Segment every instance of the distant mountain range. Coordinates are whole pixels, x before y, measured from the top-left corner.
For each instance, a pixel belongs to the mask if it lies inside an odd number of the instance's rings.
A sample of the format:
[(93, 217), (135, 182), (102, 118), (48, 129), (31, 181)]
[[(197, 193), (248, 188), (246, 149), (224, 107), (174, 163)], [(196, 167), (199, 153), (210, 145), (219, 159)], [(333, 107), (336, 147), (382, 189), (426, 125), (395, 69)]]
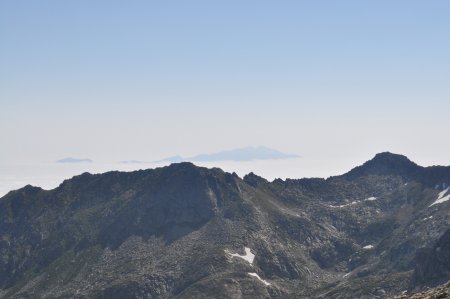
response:
[(86, 158), (78, 158), (68, 157), (55, 161), (58, 163), (92, 163), (93, 161), (93, 160)]
[(273, 160), (284, 159), (299, 158), (299, 155), (283, 153), (277, 150), (262, 146), (257, 147), (249, 147), (227, 150), (209, 154), (201, 154), (190, 157), (185, 157), (177, 156), (169, 157), (156, 162), (170, 162), (174, 163), (185, 162), (206, 162), (229, 161), (243, 161), (266, 160)]
[[(260, 160), (274, 160), (298, 158), (301, 156), (293, 154), (287, 154), (274, 149), (262, 146), (256, 147), (249, 147), (240, 148), (229, 150), (221, 151), (209, 154), (201, 154), (189, 157), (175, 156), (165, 158), (160, 160), (154, 161), (130, 160), (126, 160), (120, 161), (120, 163), (127, 164), (146, 164), (167, 162), (169, 163), (192, 162), (207, 162), (230, 161), (238, 161), (242, 162)], [(55, 161), (58, 163), (92, 163), (92, 159), (82, 159), (69, 157)]]
[(450, 280), (450, 166), (421, 167), (404, 156), (385, 152), (342, 175), (328, 178), (278, 179), (270, 182), (252, 172), (243, 178), (216, 168), (208, 169), (186, 162), (159, 168), (129, 172), (114, 171), (95, 175), (85, 173), (66, 180), (56, 189), (47, 191), (30, 185), (0, 197), (0, 298), (231, 298), (388, 298), (436, 286)]

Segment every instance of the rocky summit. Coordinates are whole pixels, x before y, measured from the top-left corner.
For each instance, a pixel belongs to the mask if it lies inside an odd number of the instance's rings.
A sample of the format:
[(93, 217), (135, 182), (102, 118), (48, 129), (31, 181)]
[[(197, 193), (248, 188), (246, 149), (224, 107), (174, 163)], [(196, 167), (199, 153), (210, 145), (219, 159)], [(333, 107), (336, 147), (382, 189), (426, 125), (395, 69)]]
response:
[(252, 173), (242, 178), (216, 168), (210, 169), (198, 167), (190, 163), (180, 163), (161, 168), (128, 172), (111, 172), (93, 175), (85, 173), (67, 180), (52, 191), (30, 186), (9, 193), (0, 199), (0, 298), (233, 298), (390, 298), (431, 288), (450, 280), (450, 166), (421, 167), (402, 155), (382, 153), (345, 174), (325, 179), (311, 178), (268, 181)]

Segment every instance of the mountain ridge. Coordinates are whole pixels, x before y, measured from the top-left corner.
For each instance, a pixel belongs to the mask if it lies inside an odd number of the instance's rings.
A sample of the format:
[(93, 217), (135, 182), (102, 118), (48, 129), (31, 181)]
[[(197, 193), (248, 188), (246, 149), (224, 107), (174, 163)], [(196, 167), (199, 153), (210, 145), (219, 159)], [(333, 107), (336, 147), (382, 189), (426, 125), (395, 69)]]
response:
[[(445, 177), (447, 181), (450, 181), (450, 166), (435, 165), (431, 166), (421, 166), (413, 162), (404, 155), (396, 154), (386, 151), (377, 154), (371, 159), (343, 174), (329, 177), (328, 178), (337, 177), (342, 177), (349, 180), (357, 179), (358, 177), (366, 175), (394, 175), (405, 176), (405, 178), (416, 179), (421, 175), (424, 176), (439, 177), (435, 180), (436, 182), (440, 178)], [(285, 180), (278, 178), (273, 179), (272, 182), (277, 181), (313, 180), (326, 180), (327, 178), (322, 178), (304, 177), (302, 178), (286, 178)], [(185, 165), (185, 163), (199, 167), (195, 165), (195, 161), (185, 161), (179, 156), (174, 156), (179, 160), (167, 166), (164, 166), (153, 168), (154, 169), (158, 169), (178, 164)], [(243, 176), (243, 178), (248, 175), (254, 175), (262, 179), (267, 181), (267, 179), (252, 172), (251, 172)], [(104, 173), (117, 172), (137, 172), (153, 169), (149, 169), (132, 171), (109, 171)], [(86, 172), (80, 175), (87, 174), (91, 175), (92, 173)], [(409, 173), (407, 169), (413, 170)], [(136, 163), (141, 161), (132, 161)], [(430, 179), (424, 181), (430, 182)], [(390, 164), (390, 168), (386, 166)], [(410, 176), (412, 172), (414, 175)], [(78, 177), (78, 175), (73, 177)]]
[[(450, 226), (449, 201), (430, 206), (448, 182), (448, 167), (423, 168), (430, 177), (421, 176), (401, 170), (376, 166), (385, 164), (415, 166), (399, 156), (387, 157), (378, 156), (362, 165), (371, 171), (357, 171), (358, 175), (344, 175), (322, 179), (294, 179), (269, 181), (252, 173), (241, 178), (218, 168), (209, 169), (185, 162), (159, 168), (127, 172), (114, 171), (101, 174), (84, 173), (67, 180), (51, 191), (29, 186), (9, 193), (0, 199), (0, 298), (22, 298), (32, 296), (48, 298), (330, 298), (375, 298), (393, 296), (406, 289), (414, 290), (427, 286), (430, 274), (422, 270), (421, 279), (415, 279), (419, 270), (431, 267), (419, 265), (416, 254), (423, 248), (432, 248)], [(248, 248), (254, 257), (251, 263), (231, 254), (244, 255)], [(447, 272), (442, 271), (438, 281), (450, 279)]]

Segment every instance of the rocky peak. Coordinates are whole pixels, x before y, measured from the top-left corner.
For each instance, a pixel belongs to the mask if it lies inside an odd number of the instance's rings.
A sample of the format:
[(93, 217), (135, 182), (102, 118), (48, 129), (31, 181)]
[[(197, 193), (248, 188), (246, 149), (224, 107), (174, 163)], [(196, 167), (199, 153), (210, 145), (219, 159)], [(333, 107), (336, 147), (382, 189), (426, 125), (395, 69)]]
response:
[(364, 163), (364, 164), (353, 169), (344, 175), (347, 179), (354, 179), (362, 176), (369, 175), (390, 175), (409, 176), (414, 176), (417, 172), (421, 170), (422, 168), (410, 160), (405, 156), (388, 152), (384, 152), (382, 153), (376, 154), (374, 158)]
[(250, 173), (244, 176), (243, 180), (248, 184), (254, 187), (257, 187), (258, 185), (268, 183), (268, 181), (262, 177), (261, 177), (257, 175), (252, 172), (250, 172)]

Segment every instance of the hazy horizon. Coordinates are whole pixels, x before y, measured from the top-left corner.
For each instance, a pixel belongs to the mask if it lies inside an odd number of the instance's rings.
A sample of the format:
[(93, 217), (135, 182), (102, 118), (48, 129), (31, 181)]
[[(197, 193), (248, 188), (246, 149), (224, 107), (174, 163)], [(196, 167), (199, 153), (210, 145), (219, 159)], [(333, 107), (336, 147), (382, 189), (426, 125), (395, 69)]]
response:
[[(58, 163), (58, 161), (52, 161), (50, 162), (29, 164), (4, 164), (0, 172), (0, 197), (8, 193), (9, 191), (18, 189), (28, 185), (38, 186), (47, 190), (53, 189), (60, 185), (63, 181), (77, 175), (87, 172), (94, 174), (103, 173), (116, 170), (121, 171), (132, 171), (144, 169), (152, 169), (167, 166), (175, 162), (167, 161), (159, 161), (136, 163), (124, 163), (119, 161), (113, 162), (99, 162), (93, 161), (89, 163), (84, 162), (76, 163)], [(375, 154), (360, 161), (357, 164), (351, 165), (352, 159), (342, 159), (335, 161), (321, 159), (320, 162), (331, 164), (325, 173), (318, 161), (301, 157), (286, 159), (279, 159), (236, 161), (232, 161), (228, 160), (207, 162), (203, 161), (189, 161), (198, 166), (212, 168), (218, 167), (225, 171), (230, 173), (235, 172), (242, 178), (247, 174), (252, 172), (270, 181), (277, 179), (296, 179), (316, 177), (325, 178), (343, 174), (373, 158)], [(421, 166), (432, 166), (437, 164), (424, 165), (418, 161), (411, 160)]]
[[(229, 171), (252, 171), (267, 178), (316, 176), (325, 177), (342, 173), (384, 151), (402, 154), (423, 166), (450, 164), (448, 129), (450, 125), (450, 38), (450, 2), (437, 0), (425, 2), (412, 0), (364, 2), (354, 0), (317, 2), (313, 1), (230, 1), (219, 3), (198, 0), (180, 3), (134, 1), (125, 3), (117, 1), (42, 1), (37, 2), (5, 1), (0, 2), (0, 136), (2, 143), (0, 150), (0, 193), (14, 184), (55, 184), (62, 176), (86, 169), (58, 170), (53, 161), (68, 157), (87, 158), (95, 161), (91, 168), (101, 165), (121, 169), (117, 161), (132, 160), (154, 161), (177, 155), (185, 157), (243, 147), (263, 145), (283, 152), (301, 155), (302, 159), (213, 165)], [(102, 166), (97, 170), (113, 170)]]

